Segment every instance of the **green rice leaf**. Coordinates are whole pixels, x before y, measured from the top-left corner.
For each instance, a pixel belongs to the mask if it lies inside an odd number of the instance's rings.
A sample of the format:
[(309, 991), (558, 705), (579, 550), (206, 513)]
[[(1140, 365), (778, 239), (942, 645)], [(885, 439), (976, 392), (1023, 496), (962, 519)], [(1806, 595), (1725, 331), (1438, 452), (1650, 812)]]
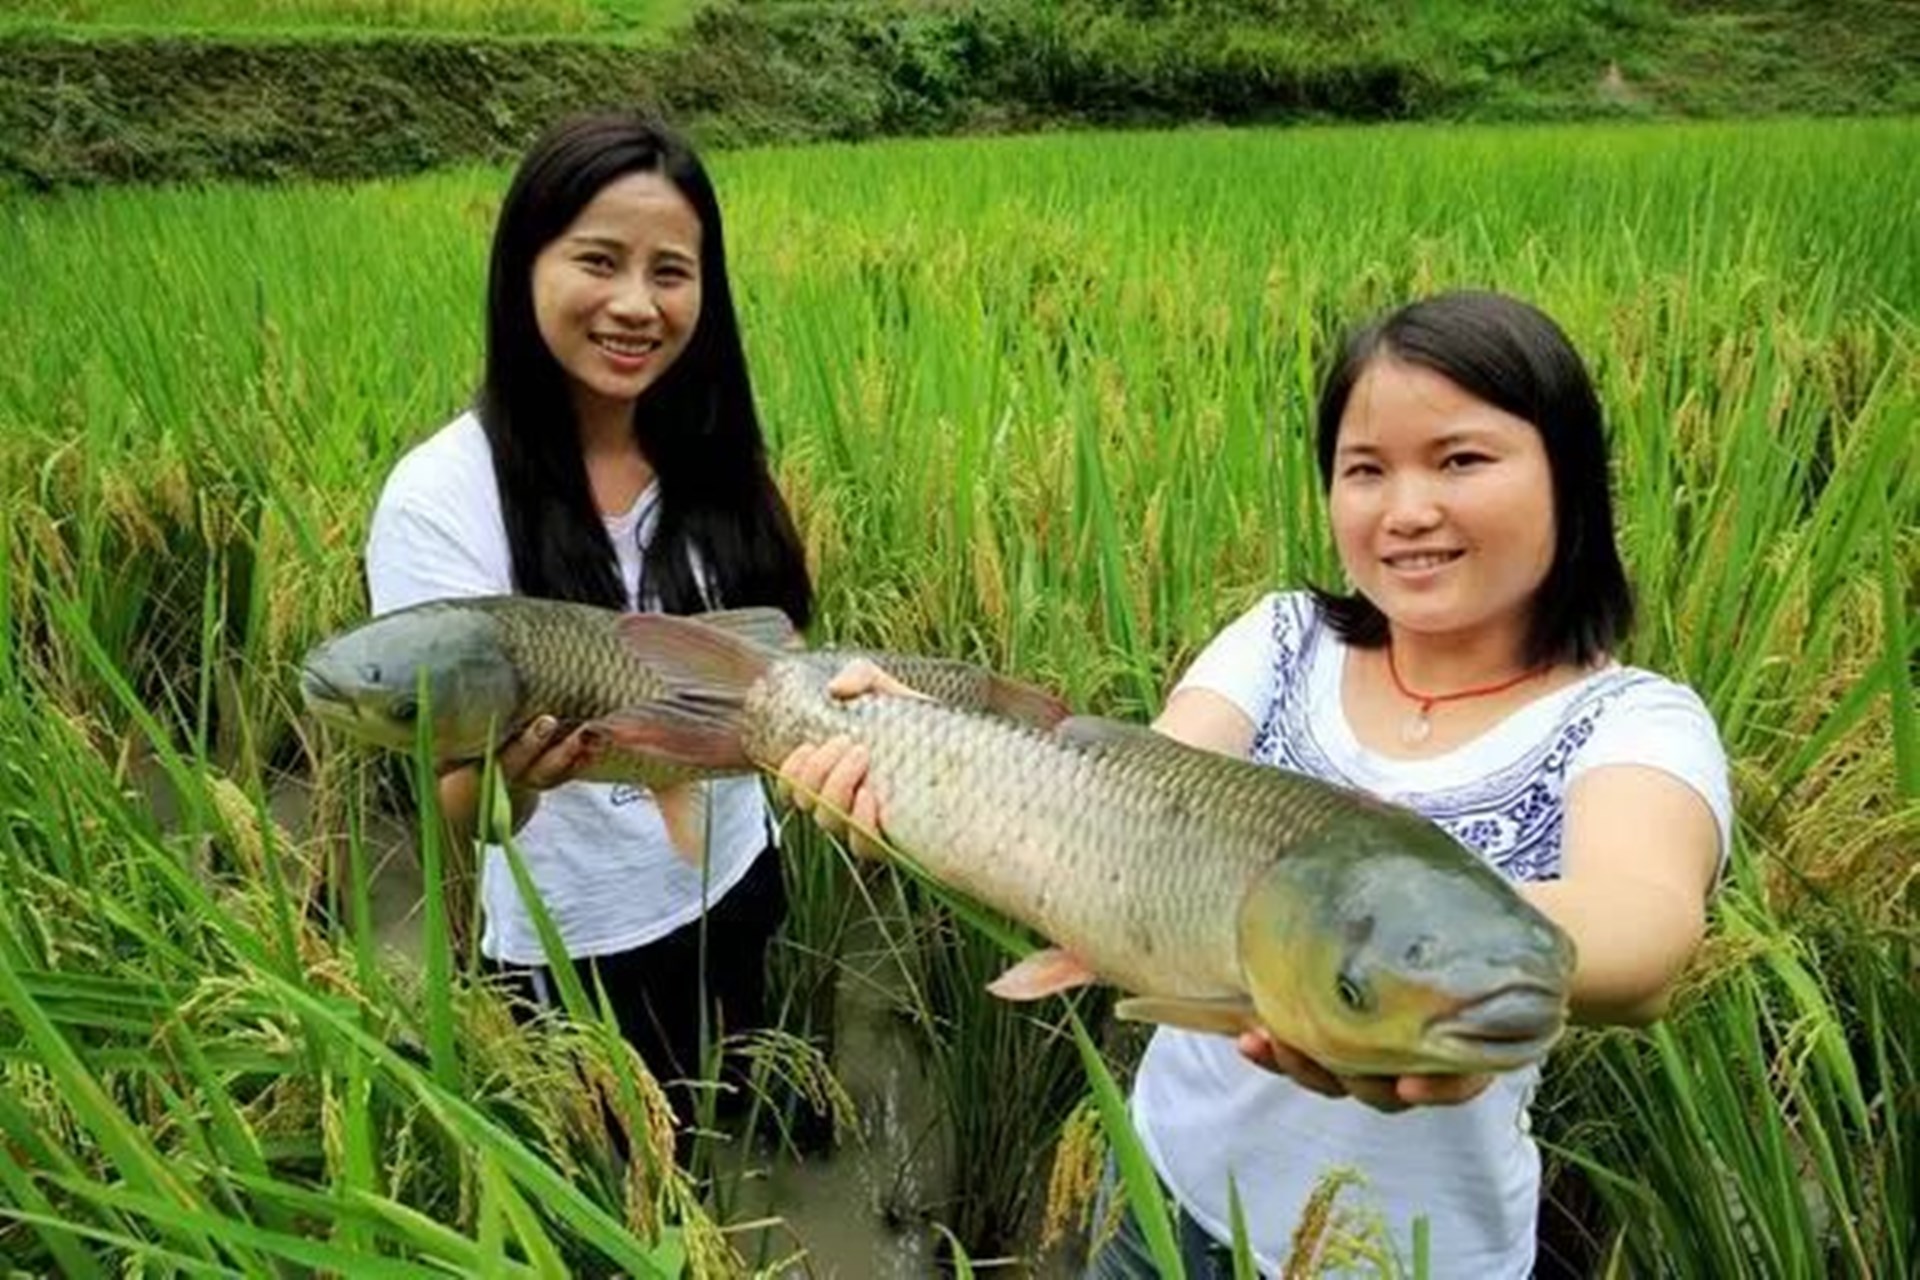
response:
[(1160, 1275), (1168, 1280), (1181, 1280), (1186, 1275), (1174, 1232), (1171, 1214), (1160, 1184), (1135, 1130), (1124, 1098), (1093, 1041), (1076, 1014), (1070, 1015), (1069, 1021), (1127, 1197), (1128, 1208), (1138, 1222)]

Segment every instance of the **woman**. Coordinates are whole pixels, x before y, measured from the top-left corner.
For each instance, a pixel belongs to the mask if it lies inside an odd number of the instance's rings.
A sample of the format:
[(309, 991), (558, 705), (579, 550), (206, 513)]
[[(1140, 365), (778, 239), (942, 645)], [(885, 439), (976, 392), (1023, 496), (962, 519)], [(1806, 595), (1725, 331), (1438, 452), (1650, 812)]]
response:
[[(690, 148), (656, 122), (620, 113), (579, 116), (556, 125), (524, 157), (499, 213), (489, 271), (485, 375), (475, 406), (403, 456), (387, 480), (372, 521), (365, 566), (376, 614), (434, 598), (510, 593), (680, 614), (721, 606), (778, 605), (803, 627), (811, 617), (811, 584), (790, 515), (769, 474), (729, 288), (720, 212), (710, 181)], [(671, 850), (658, 809), (642, 789), (574, 781), (592, 751), (579, 732), (555, 737), (555, 719), (541, 715), (497, 754), (527, 870), (589, 992), (603, 984), (623, 1031), (662, 1081), (702, 1077), (717, 1037), (763, 1022), (765, 951), (786, 903), (762, 792), (752, 778), (716, 784), (705, 864), (695, 868)], [(558, 1001), (540, 941), (499, 848), (490, 847), (482, 867), (483, 957), (519, 993), (541, 1006)], [(474, 837), (480, 777), (475, 766), (443, 773), (438, 798), (458, 848)]]
[[(1350, 338), (1325, 382), (1318, 409), (1317, 452), (1336, 548), (1352, 589), (1271, 594), (1222, 632), (1181, 679), (1154, 727), (1182, 741), (1362, 788), (1424, 812), (1498, 867), (1576, 942), (1573, 1016), (1588, 1022), (1640, 1024), (1653, 1019), (1702, 934), (1706, 899), (1729, 844), (1731, 809), (1725, 759), (1711, 717), (1690, 690), (1612, 659), (1631, 623), (1631, 599), (1614, 540), (1600, 408), (1586, 369), (1560, 330), (1535, 308), (1495, 294), (1455, 293), (1412, 304)], [(1150, 1043), (1135, 1080), (1132, 1111), (1145, 1147), (1178, 1208), (1182, 1247), (1194, 1275), (1228, 1275), (1230, 1178), (1264, 1272), (1280, 1268), (1313, 1188), (1338, 1168), (1362, 1175), (1337, 1203), (1382, 1227), (1405, 1260), (1417, 1216), (1428, 1222), (1434, 1276), (1523, 1277), (1533, 1269), (1541, 1167), (1525, 1122), (1538, 1068), (1492, 1077), (1341, 1078), (1262, 1032), (1229, 1039), (1161, 1028)], [(797, 750), (782, 767), (785, 782), (820, 810), (883, 826), (886, 797), (861, 788), (862, 759), (837, 743)], [(1129, 1221), (1092, 1262), (1095, 1277), (1154, 1275), (1136, 1223)], [(872, 674), (842, 673), (838, 693), (874, 687)]]

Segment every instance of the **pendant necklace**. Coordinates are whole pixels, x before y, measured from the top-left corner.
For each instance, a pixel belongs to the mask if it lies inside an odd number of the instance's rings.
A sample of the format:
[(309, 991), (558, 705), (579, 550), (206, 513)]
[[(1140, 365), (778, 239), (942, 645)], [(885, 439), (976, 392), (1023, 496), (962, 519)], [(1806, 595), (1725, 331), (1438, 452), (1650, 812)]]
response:
[(1503, 681), (1443, 694), (1426, 694), (1410, 689), (1402, 680), (1398, 671), (1391, 641), (1386, 646), (1390, 678), (1397, 692), (1403, 697), (1417, 704), (1416, 709), (1401, 726), (1399, 737), (1404, 744), (1417, 745), (1428, 739), (1432, 728), (1430, 714), (1435, 706), (1443, 703), (1490, 695), (1506, 691), (1544, 672), (1546, 667), (1531, 668)]

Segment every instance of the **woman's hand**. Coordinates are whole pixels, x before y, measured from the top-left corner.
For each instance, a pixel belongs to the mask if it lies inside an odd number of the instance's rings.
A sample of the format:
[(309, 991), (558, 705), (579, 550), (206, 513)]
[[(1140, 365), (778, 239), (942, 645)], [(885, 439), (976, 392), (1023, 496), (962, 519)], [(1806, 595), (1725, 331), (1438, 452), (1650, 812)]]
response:
[(540, 715), (496, 752), (495, 768), (510, 792), (538, 793), (577, 779), (581, 773), (598, 761), (601, 749), (597, 740), (586, 734), (584, 726), (578, 726), (568, 733), (559, 733), (559, 722), (552, 716)]
[[(842, 735), (821, 743), (799, 745), (783, 760), (778, 771), (778, 785), (795, 808), (810, 815), (819, 826), (831, 835), (847, 837), (850, 848), (858, 855), (878, 858), (882, 853), (873, 840), (880, 835), (882, 817), (880, 797), (866, 779), (870, 760), (867, 748)], [(829, 695), (844, 700), (875, 693), (914, 697), (925, 697), (891, 676), (869, 659), (855, 659), (840, 669), (828, 684)]]
[(803, 744), (792, 751), (782, 763), (777, 774), (781, 790), (796, 809), (811, 816), (818, 826), (830, 835), (846, 838), (853, 851), (860, 856), (878, 858), (882, 854), (870, 837), (878, 835), (881, 826), (878, 797), (867, 781), (869, 755), (866, 748), (841, 735), (818, 744)]
[(1236, 1043), (1243, 1057), (1254, 1064), (1289, 1078), (1307, 1090), (1329, 1098), (1351, 1097), (1381, 1112), (1394, 1113), (1417, 1106), (1462, 1104), (1481, 1094), (1492, 1082), (1492, 1075), (1342, 1076), (1331, 1071), (1302, 1052), (1275, 1039), (1263, 1028), (1243, 1032)]
[[(573, 780), (599, 760), (600, 748), (579, 728), (562, 735), (555, 717), (539, 715), (495, 753), (495, 770), (506, 790), (511, 806), (510, 831), (518, 831), (534, 814), (540, 793)], [(479, 827), (481, 766), (467, 763), (441, 775), (439, 783), (440, 804), (452, 836), (463, 848)]]

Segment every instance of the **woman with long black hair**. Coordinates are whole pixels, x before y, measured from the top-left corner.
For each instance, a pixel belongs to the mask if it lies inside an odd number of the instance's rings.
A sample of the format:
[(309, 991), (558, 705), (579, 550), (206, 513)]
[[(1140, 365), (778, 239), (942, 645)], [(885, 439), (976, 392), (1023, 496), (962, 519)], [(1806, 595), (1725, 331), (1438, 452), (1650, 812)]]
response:
[[(484, 378), (474, 406), (406, 454), (388, 477), (372, 521), (365, 564), (375, 614), (436, 598), (514, 593), (623, 609), (690, 613), (723, 606), (776, 605), (803, 627), (811, 617), (812, 587), (792, 519), (769, 473), (729, 285), (720, 211), (711, 182), (690, 148), (656, 121), (620, 112), (575, 116), (556, 125), (524, 156), (499, 213), (489, 268)], [(576, 781), (595, 749), (578, 731), (565, 735), (543, 714), (497, 754), (530, 878), (589, 991), (604, 986), (624, 1033), (663, 1083), (703, 1077), (718, 1038), (764, 1022), (764, 954), (786, 904), (761, 784), (753, 778), (723, 780), (712, 789), (704, 861), (696, 867), (674, 852), (655, 801), (644, 789)], [(484, 961), (530, 1002), (551, 1006), (558, 998), (533, 921), (498, 847), (487, 848), (481, 871)], [(459, 847), (474, 839), (480, 771), (467, 765), (441, 775), (439, 802)], [(684, 1121), (689, 1094), (675, 1091)]]

